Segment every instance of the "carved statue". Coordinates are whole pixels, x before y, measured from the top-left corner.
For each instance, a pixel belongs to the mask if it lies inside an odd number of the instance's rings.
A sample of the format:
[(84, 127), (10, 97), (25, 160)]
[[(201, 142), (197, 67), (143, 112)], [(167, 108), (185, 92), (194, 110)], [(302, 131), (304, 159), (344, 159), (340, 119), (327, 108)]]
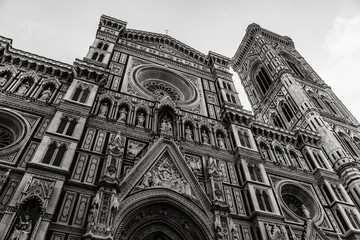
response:
[(144, 176), (144, 178), (142, 184), (143, 187), (151, 187), (153, 184), (152, 178), (152, 174), (151, 172), (147, 172)]
[(227, 149), (225, 147), (224, 140), (220, 134), (218, 134), (217, 139), (218, 144), (219, 148), (223, 149)]
[(204, 144), (209, 144), (209, 138), (206, 132), (204, 131), (206, 130), (203, 130), (201, 136), (202, 134), (202, 139)]
[(160, 127), (161, 131), (166, 131), (166, 122), (164, 118), (161, 122), (161, 123)]
[(126, 121), (127, 117), (127, 112), (125, 108), (124, 107), (120, 109), (120, 114), (118, 120), (121, 121)]
[(106, 116), (108, 112), (108, 104), (107, 102), (103, 102), (100, 107), (99, 113), (98, 116), (101, 117), (106, 117)]
[(49, 85), (46, 89), (45, 88), (43, 92), (42, 92), (40, 97), (39, 100), (44, 101), (48, 101), (52, 95), (53, 92), (52, 91), (50, 86)]
[(308, 209), (303, 203), (301, 207), (305, 217), (307, 218), (305, 219), (311, 219), (311, 217), (309, 209)]
[(127, 153), (132, 156), (136, 156), (139, 152), (142, 149), (143, 145), (134, 143), (135, 142), (130, 142), (127, 150)]
[(143, 114), (141, 111), (137, 117), (137, 126), (139, 126), (143, 127), (145, 120), (144, 112)]
[(165, 130), (169, 132), (172, 131), (172, 126), (169, 120), (168, 122), (167, 120)]
[(0, 77), (0, 86), (6, 85), (5, 84), (7, 81), (8, 80), (4, 77)]
[(11, 240), (27, 240), (29, 239), (32, 228), (32, 222), (27, 214), (26, 216), (25, 214), (25, 218), (24, 221), (20, 215), (19, 220), (14, 229), (14, 231), (11, 236), (10, 239)]
[(29, 83), (30, 82), (26, 81), (21, 83), (19, 88), (18, 89), (16, 93), (18, 95), (25, 95), (28, 90), (30, 87)]
[(187, 140), (193, 140), (193, 135), (191, 130), (189, 126), (186, 126), (185, 132), (185, 136)]

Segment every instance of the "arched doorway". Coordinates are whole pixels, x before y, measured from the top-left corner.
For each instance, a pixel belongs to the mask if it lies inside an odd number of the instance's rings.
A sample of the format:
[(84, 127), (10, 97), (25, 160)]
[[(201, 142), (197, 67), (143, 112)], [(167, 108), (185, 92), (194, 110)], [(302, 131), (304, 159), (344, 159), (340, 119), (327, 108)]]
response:
[(154, 202), (150, 200), (149, 202), (136, 206), (130, 211), (127, 212), (125, 216), (117, 227), (114, 238), (114, 240), (182, 240), (205, 240), (209, 239), (204, 231), (196, 219), (188, 214), (178, 206), (168, 201), (164, 201)]
[(157, 231), (149, 234), (144, 238), (141, 240), (172, 240), (171, 238), (161, 231)]

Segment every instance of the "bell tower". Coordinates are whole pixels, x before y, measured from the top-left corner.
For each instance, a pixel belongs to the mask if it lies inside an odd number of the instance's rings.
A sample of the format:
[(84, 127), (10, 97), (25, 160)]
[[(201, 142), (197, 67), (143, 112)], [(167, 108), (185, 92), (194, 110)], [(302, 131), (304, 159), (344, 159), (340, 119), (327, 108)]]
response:
[[(298, 129), (304, 129), (319, 134), (322, 140), (322, 149), (327, 162), (343, 181), (349, 193), (354, 196), (359, 196), (357, 190), (360, 183), (360, 173), (358, 168), (353, 167), (359, 156), (358, 128), (359, 123), (336, 96), (331, 89), (315, 72), (311, 67), (297, 51), (292, 40), (288, 37), (279, 35), (262, 28), (256, 24), (250, 24), (245, 36), (232, 60), (232, 66), (239, 75), (252, 107), (256, 120), (276, 127), (281, 130), (294, 131)], [(354, 197), (359, 205), (359, 197)]]

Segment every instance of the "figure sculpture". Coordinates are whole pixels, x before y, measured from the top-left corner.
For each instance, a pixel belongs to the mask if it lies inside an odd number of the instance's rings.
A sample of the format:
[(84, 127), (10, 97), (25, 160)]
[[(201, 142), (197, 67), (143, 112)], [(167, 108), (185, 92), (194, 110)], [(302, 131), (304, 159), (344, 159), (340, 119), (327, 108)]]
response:
[(120, 114), (118, 120), (121, 121), (126, 121), (127, 117), (127, 112), (125, 108), (121, 108), (120, 110)]
[(46, 89), (45, 88), (43, 92), (42, 92), (40, 97), (39, 100), (44, 101), (48, 101), (50, 98), (53, 92), (52, 91), (49, 85)]
[(28, 215), (25, 215), (24, 221), (20, 215), (19, 220), (14, 229), (14, 231), (11, 236), (10, 239), (11, 240), (27, 240), (29, 239), (32, 228), (32, 222), (29, 217)]
[(191, 130), (189, 126), (187, 126), (185, 130), (185, 138), (188, 140), (193, 140), (193, 135)]
[(108, 112), (108, 104), (109, 103), (105, 102), (101, 104), (98, 116), (101, 117), (106, 117), (106, 116)]
[(16, 93), (17, 95), (21, 95), (21, 96), (25, 95), (28, 90), (30, 87), (29, 83), (30, 82), (26, 81), (22, 83), (21, 84)]

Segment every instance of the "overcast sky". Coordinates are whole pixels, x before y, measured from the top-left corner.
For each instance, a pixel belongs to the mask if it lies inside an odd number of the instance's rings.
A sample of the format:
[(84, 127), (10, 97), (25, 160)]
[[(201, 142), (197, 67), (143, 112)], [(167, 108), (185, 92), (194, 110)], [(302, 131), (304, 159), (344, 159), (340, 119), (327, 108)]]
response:
[[(360, 0), (354, 0), (270, 0), (221, 0), (183, 0), (179, 1), (169, 0), (126, 0), (100, 0), (0, 0), (0, 35), (13, 39), (13, 47), (36, 54), (71, 64), (76, 58), (83, 59), (94, 39), (101, 13), (128, 22), (127, 27), (151, 32), (164, 33), (167, 29), (169, 35), (206, 54), (211, 51), (230, 57), (234, 55), (245, 33), (247, 26), (254, 22), (269, 30), (292, 38), (298, 51), (309, 63), (326, 83), (331, 86), (333, 90), (355, 116), (360, 121)], [(238, 77), (234, 75), (234, 79), (243, 105), (247, 110), (251, 108), (243, 91)]]

